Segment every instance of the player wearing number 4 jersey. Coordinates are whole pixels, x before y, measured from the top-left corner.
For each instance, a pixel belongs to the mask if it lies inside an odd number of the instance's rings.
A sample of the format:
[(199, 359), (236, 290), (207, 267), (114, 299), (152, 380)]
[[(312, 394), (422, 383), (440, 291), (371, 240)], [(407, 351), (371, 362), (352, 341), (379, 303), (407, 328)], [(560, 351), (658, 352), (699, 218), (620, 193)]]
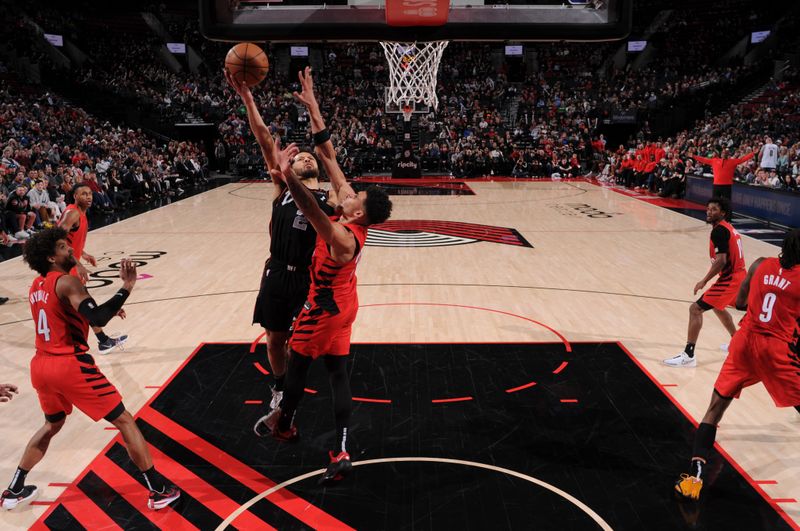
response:
[(677, 367), (696, 367), (695, 347), (703, 322), (703, 313), (712, 309), (732, 337), (737, 330), (730, 313), (725, 309), (734, 303), (739, 288), (746, 274), (742, 243), (739, 234), (726, 220), (730, 211), (729, 201), (723, 197), (715, 197), (707, 202), (707, 222), (713, 225), (710, 242), (711, 267), (704, 278), (695, 285), (694, 294), (701, 290), (714, 276), (719, 275), (715, 283), (695, 302), (691, 304), (686, 347), (681, 353), (663, 361), (666, 365)]
[(10, 484), (0, 497), (0, 507), (7, 511), (31, 503), (38, 495), (37, 486), (25, 484), (27, 474), (44, 456), (51, 440), (63, 427), (67, 415), (76, 407), (95, 421), (105, 419), (119, 429), (131, 459), (139, 469), (150, 491), (147, 504), (150, 509), (162, 509), (180, 497), (180, 491), (155, 470), (147, 445), (133, 418), (126, 409), (117, 390), (96, 365), (90, 353), (87, 339), (89, 326), (103, 326), (114, 316), (124, 317), (123, 305), (135, 285), (137, 274), (135, 266), (128, 259), (120, 263), (120, 276), (124, 286), (111, 299), (100, 305), (91, 298), (80, 280), (68, 273), (76, 264), (72, 247), (67, 243), (68, 232), (58, 228), (39, 232), (28, 241), (24, 250), (24, 261), (41, 275), (35, 279), (30, 289), (29, 299), (36, 330), (36, 353), (31, 362), (31, 382), (37, 393), (46, 422), (31, 438)]
[(681, 497), (697, 499), (702, 489), (705, 465), (716, 435), (717, 426), (734, 397), (738, 398), (744, 388), (762, 382), (777, 407), (795, 407), (800, 413), (800, 341), (798, 330), (800, 323), (800, 229), (796, 229), (785, 237), (779, 258), (759, 258), (750, 268), (737, 296), (736, 308), (747, 310), (740, 329), (732, 338), (728, 356), (721, 369), (715, 384), (710, 405), (698, 428), (688, 474), (683, 474), (674, 487)]

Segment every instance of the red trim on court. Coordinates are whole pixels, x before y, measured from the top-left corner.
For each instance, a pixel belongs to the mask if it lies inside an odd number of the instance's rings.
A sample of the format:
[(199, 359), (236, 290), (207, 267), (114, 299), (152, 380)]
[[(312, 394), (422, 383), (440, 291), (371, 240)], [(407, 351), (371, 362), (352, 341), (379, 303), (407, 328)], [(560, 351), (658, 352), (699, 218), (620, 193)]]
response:
[(387, 404), (391, 404), (392, 402), (391, 400), (385, 399), (378, 399), (359, 397), (352, 397), (352, 400), (356, 402), (378, 403)]
[(394, 303), (380, 303), (360, 305), (360, 308), (395, 306), (422, 306), (445, 307), (449, 307), (479, 310), (514, 317), (533, 323), (546, 329), (555, 334), (565, 346), (567, 352), (572, 352), (572, 348), (568, 340), (559, 332), (553, 328), (543, 323), (520, 315), (509, 312), (476, 306), (442, 303), (412, 302), (398, 302)]
[(319, 392), (316, 390), (308, 388), (304, 388), (304, 391), (307, 393), (312, 394), (316, 394)]
[(145, 389), (159, 389), (162, 387), (160, 386), (145, 386)]
[[(102, 460), (115, 442), (123, 443), (120, 435), (116, 435), (75, 479), (69, 485), (55, 501), (57, 501), (37, 520), (32, 529), (48, 529), (42, 524), (45, 520), (60, 503), (81, 522), (86, 529), (122, 529), (77, 488), (77, 484)], [(206, 343), (200, 343), (167, 380), (160, 389), (155, 392), (147, 401), (140, 412), (146, 409), (163, 391)], [(83, 520), (77, 513), (82, 512)], [(139, 417), (141, 413), (136, 413), (135, 418)]]
[(526, 389), (532, 387), (536, 385), (536, 382), (533, 381), (526, 384), (516, 387), (508, 389), (505, 390), (506, 393), (512, 393)]
[(558, 374), (564, 370), (567, 367), (568, 363), (567, 361), (563, 361), (552, 373), (554, 374)]
[(469, 396), (465, 396), (467, 397), (462, 397), (442, 399), (436, 399), (432, 400), (432, 403), (449, 403), (458, 402), (469, 401), (473, 400), (473, 397)]
[(676, 387), (679, 385), (677, 384), (669, 383), (667, 384), (660, 384), (662, 388), (663, 387)]
[(775, 485), (779, 483), (775, 480), (754, 480), (755, 483), (761, 485)]
[(266, 336), (266, 332), (262, 332), (251, 344), (250, 349), (250, 354), (254, 353), (259, 342), (262, 338)]
[(269, 375), (270, 373), (258, 362), (254, 362), (254, 365), (258, 371), (259, 370), (262, 374), (266, 375)]
[(798, 501), (794, 498), (773, 498), (772, 501), (776, 503), (795, 503)]
[(108, 427), (104, 427), (104, 430), (109, 431), (120, 431), (115, 427), (112, 426)]
[[(84, 528), (88, 529), (117, 530), (122, 528), (80, 490), (76, 488), (70, 490), (69, 495), (62, 495), (58, 500), (69, 513), (73, 515)], [(41, 527), (40, 529), (48, 529), (44, 524), (45, 519), (49, 514), (57, 505), (53, 504), (37, 522)], [(39, 529), (38, 524), (31, 529)]]
[(30, 505), (49, 506), (55, 503), (55, 501), (34, 501), (30, 503)]
[[(199, 529), (170, 507), (158, 511), (154, 511), (147, 508), (148, 491), (115, 463), (111, 460), (104, 456), (103, 458), (93, 470), (98, 477), (110, 486), (113, 490), (130, 504), (144, 517), (160, 529), (167, 529), (194, 530)], [(159, 470), (164, 474), (163, 462), (159, 461), (157, 465)], [(171, 474), (167, 474), (171, 481), (175, 481)], [(151, 445), (151, 453), (155, 450)]]
[[(147, 407), (140, 412), (141, 418), (170, 437), (175, 441), (225, 472), (253, 491), (260, 493), (274, 487), (276, 483), (220, 449), (206, 441), (154, 409)], [(264, 498), (310, 527), (317, 529), (333, 529), (342, 530), (351, 528), (311, 503), (295, 495), (286, 489), (282, 489)]]
[(62, 483), (52, 482), (47, 484), (49, 485), (47, 486), (56, 487), (66, 487), (70, 486), (70, 483)]
[(264, 402), (261, 400), (246, 400), (245, 399), (244, 404), (261, 404)]
[[(717, 450), (745, 479), (773, 508), (793, 529), (800, 531), (800, 526), (792, 520), (789, 516), (757, 483), (722, 447), (718, 442), (714, 442), (714, 446)], [(616, 343), (651, 381), (655, 384), (682, 414), (697, 428), (698, 423), (692, 416), (658, 381), (630, 351), (626, 348), (622, 342), (619, 341), (610, 343)], [(689, 452), (689, 448), (687, 448), (687, 453)]]
[[(157, 470), (167, 477), (188, 494), (197, 500), (202, 501), (203, 505), (224, 520), (242, 505), (232, 500), (217, 489), (175, 461), (171, 459), (156, 448), (151, 447), (151, 451)], [(245, 511), (232, 522), (237, 529), (276, 529), (248, 511)], [(183, 527), (175, 526), (158, 526), (162, 529), (183, 529)]]
[(560, 402), (563, 403), (578, 403), (578, 399), (561, 399)]

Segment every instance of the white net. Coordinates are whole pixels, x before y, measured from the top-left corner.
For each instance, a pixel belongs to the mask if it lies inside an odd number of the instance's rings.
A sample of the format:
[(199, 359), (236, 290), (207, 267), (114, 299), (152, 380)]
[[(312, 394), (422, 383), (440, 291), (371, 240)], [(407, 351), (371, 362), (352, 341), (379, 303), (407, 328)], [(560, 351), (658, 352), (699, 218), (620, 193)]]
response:
[(381, 42), (389, 67), (389, 88), (387, 96), (391, 102), (402, 107), (412, 102), (422, 102), (435, 110), (438, 106), (438, 99), (436, 93), (437, 77), (439, 65), (444, 49), (448, 46), (448, 41), (434, 41), (432, 42), (413, 42), (409, 43), (395, 42)]

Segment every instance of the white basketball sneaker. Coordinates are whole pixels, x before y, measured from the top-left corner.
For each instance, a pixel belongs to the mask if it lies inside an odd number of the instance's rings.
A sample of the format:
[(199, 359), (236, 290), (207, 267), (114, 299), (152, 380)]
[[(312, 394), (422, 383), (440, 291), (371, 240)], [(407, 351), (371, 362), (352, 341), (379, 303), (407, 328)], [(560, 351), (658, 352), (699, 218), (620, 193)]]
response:
[(690, 357), (689, 355), (683, 352), (671, 358), (663, 360), (663, 364), (674, 367), (696, 367), (696, 359), (694, 356)]

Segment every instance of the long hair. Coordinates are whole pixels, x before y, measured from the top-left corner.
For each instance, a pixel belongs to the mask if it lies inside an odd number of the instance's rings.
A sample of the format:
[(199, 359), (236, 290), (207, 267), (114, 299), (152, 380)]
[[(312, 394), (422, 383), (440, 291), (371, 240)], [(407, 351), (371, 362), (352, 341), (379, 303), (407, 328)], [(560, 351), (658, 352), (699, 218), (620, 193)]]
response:
[(781, 267), (787, 269), (791, 268), (800, 263), (800, 229), (794, 229), (787, 234), (782, 243), (782, 249), (779, 258)]

